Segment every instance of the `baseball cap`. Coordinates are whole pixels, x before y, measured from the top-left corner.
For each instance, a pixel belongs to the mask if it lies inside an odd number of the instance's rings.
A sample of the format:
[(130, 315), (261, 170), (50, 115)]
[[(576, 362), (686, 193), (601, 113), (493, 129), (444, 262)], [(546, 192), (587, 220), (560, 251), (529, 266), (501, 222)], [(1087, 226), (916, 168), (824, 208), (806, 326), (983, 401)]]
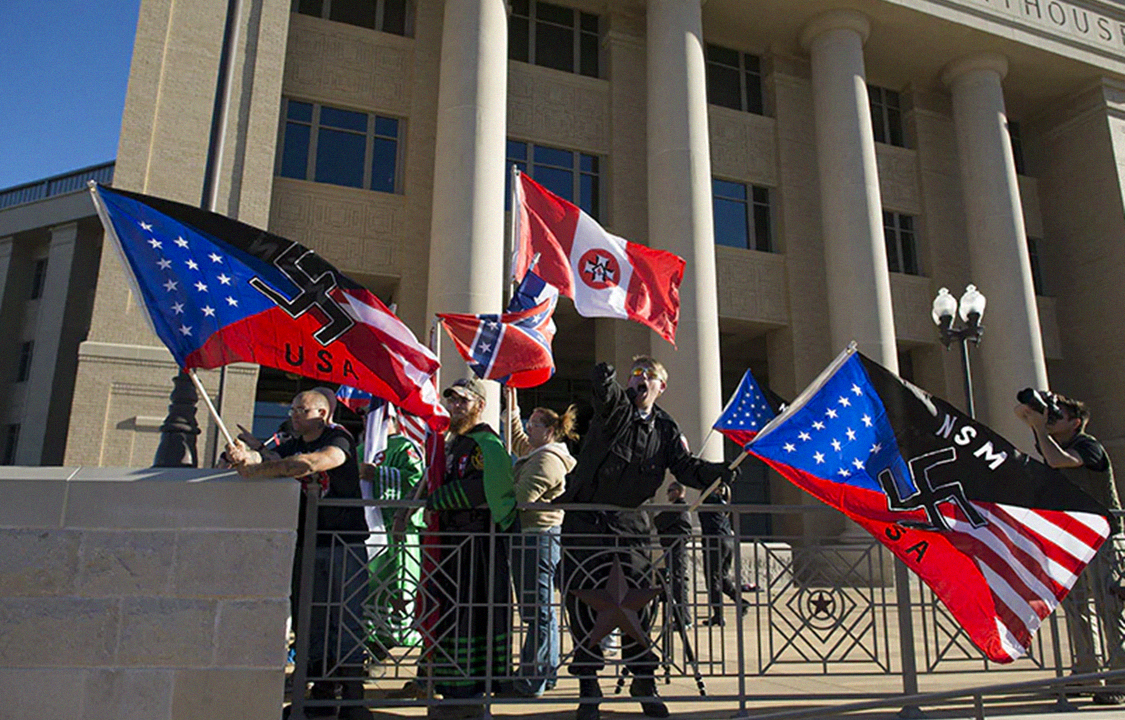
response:
[(481, 380), (475, 378), (463, 378), (456, 381), (443, 392), (443, 397), (449, 398), (452, 395), (457, 395), (468, 398), (475, 398), (483, 401), (486, 397), (486, 393), (484, 384)]

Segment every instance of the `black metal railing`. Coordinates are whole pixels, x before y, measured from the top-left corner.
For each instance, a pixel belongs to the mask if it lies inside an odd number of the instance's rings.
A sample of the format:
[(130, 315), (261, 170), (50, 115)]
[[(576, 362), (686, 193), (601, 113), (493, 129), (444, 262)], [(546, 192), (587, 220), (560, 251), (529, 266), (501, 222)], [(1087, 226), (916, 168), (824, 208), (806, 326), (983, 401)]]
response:
[[(847, 702), (859, 707), (916, 701), (920, 679), (943, 692), (926, 696), (935, 704), (947, 697), (987, 697), (988, 688), (949, 692), (949, 687), (979, 687), (981, 671), (988, 671), (995, 696), (1035, 690), (1040, 698), (1064, 700), (1072, 653), (1062, 609), (1045, 622), (1027, 657), (1003, 666), (987, 661), (929, 590), (911, 577), (908, 593), (896, 593), (893, 556), (873, 538), (816, 539), (780, 536), (735, 538), (729, 588), (707, 591), (713, 538), (696, 532), (686, 537), (685, 592), (674, 591), (672, 553), (656, 534), (628, 539), (628, 553), (644, 560), (624, 576), (631, 590), (655, 589), (656, 598), (637, 615), (660, 661), (655, 674), (666, 700), (746, 710), (757, 703), (782, 701), (785, 696), (755, 688), (757, 678), (823, 678), (823, 692), (800, 693), (800, 702)], [(510, 692), (516, 682), (528, 674), (519, 654), (529, 637), (537, 637), (531, 612), (522, 613), (508, 583), (508, 553), (525, 545), (525, 535), (494, 532), (434, 535), (417, 528), (400, 537), (372, 536), (367, 542), (339, 533), (307, 532), (300, 554), (300, 596), (295, 611), (296, 662), (291, 673), (292, 718), (304, 717), (305, 708), (356, 705), (379, 708), (425, 704), (506, 704), (530, 701)], [(565, 670), (577, 657), (566, 606), (579, 585), (590, 587), (582, 578), (605, 577), (622, 557), (622, 537), (606, 535), (603, 545), (585, 545), (579, 568), (563, 572), (550, 604), (559, 617), (559, 669), (545, 696), (554, 702), (578, 702), (578, 681)], [(601, 674), (607, 702), (624, 702), (630, 659), (617, 631), (599, 641), (608, 666)], [(799, 516), (805, 527), (832, 512), (819, 506), (703, 505), (698, 511)], [(321, 499), (320, 506), (419, 507), (418, 503)], [(306, 527), (315, 528), (317, 500), (307, 503)], [(503, 586), (502, 594), (482, 592), (492, 577)], [(1098, 655), (1104, 668), (1108, 654), (1103, 630)], [(1090, 601), (1087, 620), (1097, 625), (1096, 605)], [(573, 538), (562, 537), (564, 564)], [(653, 513), (672, 507), (653, 505)], [(458, 687), (469, 688), (460, 700)], [(363, 688), (349, 695), (347, 686)]]
[(115, 162), (111, 161), (62, 174), (0, 190), (0, 210), (23, 204), (85, 189), (87, 184), (91, 180), (107, 185), (112, 184)]

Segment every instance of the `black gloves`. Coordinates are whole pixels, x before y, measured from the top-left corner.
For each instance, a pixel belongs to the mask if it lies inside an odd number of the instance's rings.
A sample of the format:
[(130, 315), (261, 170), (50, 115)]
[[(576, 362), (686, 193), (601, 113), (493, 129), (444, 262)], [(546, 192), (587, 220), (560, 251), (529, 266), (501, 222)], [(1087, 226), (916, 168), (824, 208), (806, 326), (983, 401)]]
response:
[(592, 379), (595, 384), (604, 384), (615, 376), (615, 369), (613, 365), (605, 362), (600, 362), (594, 368), (592, 374)]
[(736, 468), (732, 469), (726, 466), (723, 470), (721, 475), (724, 485), (730, 486), (738, 480), (740, 476), (740, 469)]

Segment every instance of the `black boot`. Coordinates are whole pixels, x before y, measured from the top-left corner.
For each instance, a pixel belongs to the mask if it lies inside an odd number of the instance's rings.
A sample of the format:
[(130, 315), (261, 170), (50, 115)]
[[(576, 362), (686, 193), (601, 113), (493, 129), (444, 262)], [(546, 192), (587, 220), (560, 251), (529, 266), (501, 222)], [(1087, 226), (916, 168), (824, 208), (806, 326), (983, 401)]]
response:
[(653, 676), (636, 676), (630, 686), (630, 696), (639, 698), (643, 713), (648, 717), (657, 718), (666, 718), (670, 715), (668, 708), (659, 698), (655, 682)]
[(580, 703), (577, 709), (575, 720), (600, 720), (600, 713), (598, 699), (603, 697), (598, 680), (596, 676), (588, 676), (579, 678)]
[[(362, 700), (365, 698), (362, 668), (343, 668), (340, 673), (342, 677), (341, 686), (341, 700), (348, 701)], [(372, 720), (372, 713), (367, 707), (357, 705), (353, 706), (345, 706), (340, 709), (338, 717), (342, 720)]]

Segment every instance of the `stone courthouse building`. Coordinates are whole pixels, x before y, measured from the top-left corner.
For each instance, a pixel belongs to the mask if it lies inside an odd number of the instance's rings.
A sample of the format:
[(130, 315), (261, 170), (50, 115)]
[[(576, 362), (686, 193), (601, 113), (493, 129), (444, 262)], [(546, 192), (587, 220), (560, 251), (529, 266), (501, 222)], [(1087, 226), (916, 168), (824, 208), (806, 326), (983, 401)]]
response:
[[(964, 405), (960, 356), (941, 345), (929, 311), (938, 288), (976, 284), (988, 298), (985, 338), (971, 353), (979, 417), (1023, 446), (1029, 434), (1011, 415), (1016, 390), (1048, 386), (1091, 403), (1094, 430), (1125, 463), (1125, 301), (1125, 10), (1116, 2), (1093, 0), (359, 0), (242, 0), (237, 7), (214, 203), (218, 211), (306, 244), (391, 304), (422, 339), (435, 312), (498, 312), (506, 289), (508, 166), (517, 162), (536, 180), (578, 204), (616, 235), (674, 252), (688, 260), (676, 348), (636, 323), (580, 318), (565, 300), (558, 311), (557, 377), (521, 400), (559, 404), (587, 392), (590, 364), (649, 351), (668, 366), (672, 379), (662, 404), (677, 417), (696, 450), (746, 367), (782, 397), (793, 397), (853, 338), (863, 352), (942, 397)], [(142, 0), (113, 185), (194, 204), (200, 203), (227, 7), (223, 0)], [(115, 252), (101, 251), (88, 332), (68, 365), (58, 357), (57, 372), (73, 374), (73, 394), (61, 463), (144, 467), (152, 462), (174, 372), (170, 356), (147, 329)], [(224, 415), (234, 422), (272, 424), (294, 381), (279, 371), (239, 366), (227, 374)], [(796, 491), (766, 483), (763, 472), (744, 500), (797, 501)], [(30, 396), (4, 409), (9, 428), (37, 401)], [(463, 373), (464, 364), (444, 346), (445, 381)], [(71, 272), (92, 283), (95, 269), (77, 262)], [(15, 450), (11, 458), (35, 465), (44, 460)], [(200, 438), (203, 458), (215, 438), (206, 430)], [(715, 458), (724, 451), (713, 438), (704, 453)]]

